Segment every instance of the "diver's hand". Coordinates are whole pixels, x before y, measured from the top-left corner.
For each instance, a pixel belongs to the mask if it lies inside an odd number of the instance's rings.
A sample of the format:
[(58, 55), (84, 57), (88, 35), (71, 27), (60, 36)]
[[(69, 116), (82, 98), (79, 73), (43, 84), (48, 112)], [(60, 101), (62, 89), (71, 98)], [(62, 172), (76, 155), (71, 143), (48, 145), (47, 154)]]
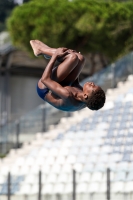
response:
[(57, 56), (55, 57), (60, 58), (65, 56), (70, 53), (67, 51), (69, 49), (62, 47), (60, 48), (58, 48), (54, 54), (54, 56)]

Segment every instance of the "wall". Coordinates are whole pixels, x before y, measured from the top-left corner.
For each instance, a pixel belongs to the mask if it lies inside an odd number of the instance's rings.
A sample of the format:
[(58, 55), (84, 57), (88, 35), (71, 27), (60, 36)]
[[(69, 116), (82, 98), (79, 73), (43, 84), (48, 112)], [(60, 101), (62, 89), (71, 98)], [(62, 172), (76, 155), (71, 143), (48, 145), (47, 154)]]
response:
[(20, 116), (24, 114), (33, 109), (42, 103), (44, 102), (38, 97), (38, 96), (36, 92), (36, 86), (38, 79), (37, 77), (30, 77), (18, 76), (14, 76), (10, 77), (9, 82), (9, 88), (7, 88), (8, 82), (7, 82), (5, 77), (1, 75), (0, 80), (0, 103), (1, 113), (6, 110), (8, 111), (8, 116), (10, 116), (10, 119), (15, 119)]

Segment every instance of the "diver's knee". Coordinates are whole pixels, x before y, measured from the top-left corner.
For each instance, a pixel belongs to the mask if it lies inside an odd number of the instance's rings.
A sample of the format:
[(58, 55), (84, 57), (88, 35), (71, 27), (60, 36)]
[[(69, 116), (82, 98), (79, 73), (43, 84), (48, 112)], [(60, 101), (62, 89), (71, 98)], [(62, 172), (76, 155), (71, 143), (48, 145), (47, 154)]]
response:
[(75, 53), (71, 53), (70, 52), (69, 57), (71, 60), (71, 61), (76, 62), (78, 62), (78, 57)]
[(78, 53), (76, 53), (77, 56), (80, 62), (84, 63), (85, 62), (85, 58), (82, 54)]

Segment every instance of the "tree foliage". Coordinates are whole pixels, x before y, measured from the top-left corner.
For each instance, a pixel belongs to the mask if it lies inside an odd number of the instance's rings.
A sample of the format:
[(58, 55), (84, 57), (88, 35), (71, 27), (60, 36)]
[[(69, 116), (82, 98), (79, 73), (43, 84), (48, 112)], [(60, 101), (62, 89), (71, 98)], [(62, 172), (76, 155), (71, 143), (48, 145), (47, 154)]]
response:
[(109, 1), (83, 0), (85, 1), (77, 0), (70, 1), (66, 0), (50, 0), (46, 1), (42, 0), (32, 0), (27, 3), (15, 8), (11, 16), (8, 20), (8, 27), (13, 41), (15, 45), (25, 48), (29, 51), (32, 50), (28, 42), (32, 39), (38, 39), (53, 47), (66, 46), (66, 47), (78, 50), (84, 53), (93, 52), (98, 52), (102, 53), (108, 57), (113, 60), (122, 55), (129, 52), (133, 49), (133, 6), (132, 2), (125, 2), (121, 3), (117, 2)]

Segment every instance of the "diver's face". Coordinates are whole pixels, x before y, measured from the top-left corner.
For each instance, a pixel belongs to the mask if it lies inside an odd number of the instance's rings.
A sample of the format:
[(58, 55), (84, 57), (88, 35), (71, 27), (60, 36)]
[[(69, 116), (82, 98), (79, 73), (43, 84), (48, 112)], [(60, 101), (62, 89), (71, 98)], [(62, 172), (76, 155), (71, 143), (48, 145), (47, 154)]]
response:
[(87, 94), (88, 96), (92, 94), (92, 91), (96, 91), (96, 90), (100, 89), (100, 87), (96, 85), (92, 82), (86, 82), (83, 87), (83, 92)]

